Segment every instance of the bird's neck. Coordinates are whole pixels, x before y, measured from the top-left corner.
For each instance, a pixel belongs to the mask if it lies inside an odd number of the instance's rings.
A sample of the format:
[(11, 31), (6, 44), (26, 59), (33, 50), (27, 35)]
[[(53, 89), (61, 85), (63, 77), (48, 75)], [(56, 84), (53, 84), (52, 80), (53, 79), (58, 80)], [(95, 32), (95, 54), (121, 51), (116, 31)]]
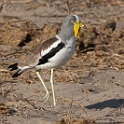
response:
[(58, 35), (59, 38), (64, 41), (68, 41), (73, 38), (74, 38), (74, 33), (73, 29), (69, 28), (63, 27), (59, 34)]
[(75, 39), (74, 35), (71, 36), (67, 38), (64, 36), (65, 37), (61, 37), (61, 34), (59, 34), (55, 36), (60, 40), (62, 40), (60, 41), (64, 43), (66, 47), (70, 48), (75, 47), (75, 43), (76, 39)]

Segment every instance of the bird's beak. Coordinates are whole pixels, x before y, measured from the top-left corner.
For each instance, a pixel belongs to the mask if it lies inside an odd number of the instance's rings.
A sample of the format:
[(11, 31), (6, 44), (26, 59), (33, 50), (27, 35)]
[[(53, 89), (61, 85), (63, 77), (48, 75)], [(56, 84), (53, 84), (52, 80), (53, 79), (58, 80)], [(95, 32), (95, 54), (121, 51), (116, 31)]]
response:
[(78, 21), (77, 20), (74, 24), (74, 35), (76, 38), (80, 38), (80, 29), (83, 28), (81, 29), (86, 30), (87, 29), (85, 25)]

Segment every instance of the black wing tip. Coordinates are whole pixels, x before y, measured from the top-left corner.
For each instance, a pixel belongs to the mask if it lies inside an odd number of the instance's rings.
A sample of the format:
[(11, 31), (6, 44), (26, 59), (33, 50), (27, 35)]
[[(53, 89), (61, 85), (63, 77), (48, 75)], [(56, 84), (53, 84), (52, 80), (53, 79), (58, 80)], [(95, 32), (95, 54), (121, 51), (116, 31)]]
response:
[(20, 74), (21, 69), (19, 69), (16, 73), (11, 76), (14, 78), (18, 77), (21, 73)]
[(14, 63), (16, 64), (13, 64), (7, 67), (12, 69), (9, 70), (11, 71), (16, 70), (18, 69), (17, 65), (18, 67), (18, 63)]
[[(13, 78), (15, 78), (18, 77), (21, 73), (20, 72), (21, 72), (21, 69), (18, 68), (18, 63), (16, 63), (8, 66), (8, 68), (10, 68), (10, 71), (17, 70), (17, 72), (12, 75)], [(17, 69), (18, 69), (18, 70)]]
[(12, 78), (15, 78), (19, 76), (19, 74), (15, 73), (16, 74), (12, 75)]
[(8, 68), (10, 68), (17, 67), (18, 63), (14, 63), (16, 64), (9, 65)]

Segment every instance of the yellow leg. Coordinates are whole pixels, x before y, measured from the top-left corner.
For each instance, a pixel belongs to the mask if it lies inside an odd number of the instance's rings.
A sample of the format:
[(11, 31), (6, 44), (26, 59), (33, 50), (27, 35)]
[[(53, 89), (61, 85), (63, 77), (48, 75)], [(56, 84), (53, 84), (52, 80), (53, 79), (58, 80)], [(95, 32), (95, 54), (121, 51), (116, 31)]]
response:
[(53, 69), (51, 69), (51, 76), (50, 80), (52, 91), (53, 97), (53, 101), (55, 107), (56, 105), (56, 101), (55, 96), (53, 82), (54, 84), (53, 77)]
[(40, 75), (39, 71), (40, 70), (36, 71), (36, 73), (41, 82), (45, 89), (46, 93), (45, 97), (44, 98), (45, 102), (48, 100), (50, 95), (49, 96), (49, 92), (43, 80)]

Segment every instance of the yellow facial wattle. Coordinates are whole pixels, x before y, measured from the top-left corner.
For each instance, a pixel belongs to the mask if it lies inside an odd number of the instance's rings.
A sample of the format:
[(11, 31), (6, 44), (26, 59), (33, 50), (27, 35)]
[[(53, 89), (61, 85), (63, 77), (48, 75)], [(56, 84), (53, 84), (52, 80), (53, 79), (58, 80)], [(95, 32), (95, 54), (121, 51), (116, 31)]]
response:
[(84, 26), (81, 22), (76, 21), (74, 25), (74, 36), (78, 38), (80, 38), (80, 31), (81, 27), (85, 27)]

